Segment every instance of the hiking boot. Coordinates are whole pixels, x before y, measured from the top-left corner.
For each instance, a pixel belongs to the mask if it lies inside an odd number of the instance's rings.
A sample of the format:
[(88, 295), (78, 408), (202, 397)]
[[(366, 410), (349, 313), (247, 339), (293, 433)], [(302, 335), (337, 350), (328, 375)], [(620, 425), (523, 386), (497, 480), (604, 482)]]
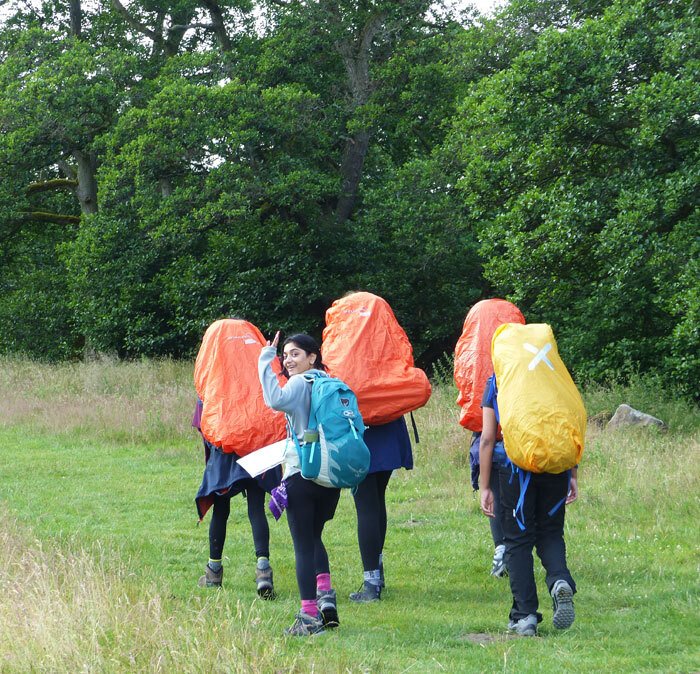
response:
[(566, 580), (557, 580), (554, 585), (551, 592), (553, 603), (553, 624), (556, 629), (567, 629), (573, 624), (575, 617), (573, 598), (573, 590)]
[(504, 557), (505, 550), (505, 546), (501, 545), (496, 547), (492, 562), (492, 565), (490, 573), (491, 576), (500, 578), (508, 575)]
[(385, 586), (385, 582), (384, 569), (383, 560), (379, 562), (380, 580), (380, 587), (383, 589)]
[(537, 615), (531, 614), (516, 621), (511, 619), (508, 625), (508, 631), (516, 634), (520, 636), (537, 636), (537, 628), (538, 620)]
[(223, 566), (217, 571), (213, 571), (208, 563), (205, 568), (205, 574), (199, 578), (198, 583), (199, 587), (222, 587), (223, 570)]
[(332, 628), (339, 626), (339, 621), (337, 609), (337, 604), (336, 591), (332, 589), (325, 591), (317, 590), (317, 605), (325, 627)]
[(267, 568), (263, 569), (256, 567), (256, 585), (257, 593), (262, 599), (271, 600), (276, 598), (273, 585), (273, 572), (271, 566), (268, 565)]
[(349, 595), (351, 601), (359, 603), (368, 603), (380, 600), (381, 590), (381, 586), (373, 584), (367, 581), (364, 581), (362, 587), (356, 592)]
[(322, 620), (318, 617), (311, 616), (301, 611), (296, 614), (294, 623), (288, 628), (284, 629), (284, 634), (290, 636), (310, 636), (324, 632), (324, 626)]

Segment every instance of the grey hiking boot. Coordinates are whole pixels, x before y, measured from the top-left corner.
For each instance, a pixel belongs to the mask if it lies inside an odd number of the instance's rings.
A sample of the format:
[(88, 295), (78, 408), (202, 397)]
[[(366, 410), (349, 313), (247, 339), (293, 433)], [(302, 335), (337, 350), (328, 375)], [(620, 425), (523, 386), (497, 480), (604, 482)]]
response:
[(349, 597), (351, 601), (359, 603), (368, 603), (380, 600), (381, 590), (381, 586), (373, 584), (367, 581), (364, 581), (362, 587), (356, 592), (350, 594)]
[(508, 574), (504, 558), (505, 550), (505, 545), (500, 545), (495, 548), (490, 575), (499, 578), (506, 577)]
[(208, 563), (205, 568), (205, 574), (199, 578), (198, 583), (199, 587), (222, 587), (223, 570), (223, 566), (217, 571), (213, 571)]
[(310, 636), (324, 632), (324, 626), (320, 617), (314, 617), (300, 611), (300, 612), (296, 614), (294, 623), (288, 628), (284, 629), (284, 634), (290, 636)]
[(271, 566), (268, 565), (264, 570), (256, 566), (256, 587), (258, 595), (263, 599), (271, 600), (276, 598), (276, 595), (274, 591), (273, 580), (273, 572)]
[(334, 628), (339, 626), (339, 621), (337, 607), (336, 591), (332, 589), (325, 591), (317, 591), (317, 604), (324, 626), (330, 628)]
[(573, 624), (575, 617), (573, 598), (573, 590), (566, 580), (557, 580), (554, 585), (551, 592), (553, 603), (553, 624), (556, 629), (567, 629)]
[(534, 614), (531, 614), (518, 620), (511, 620), (508, 625), (508, 631), (516, 634), (520, 636), (536, 636), (537, 634), (538, 617)]

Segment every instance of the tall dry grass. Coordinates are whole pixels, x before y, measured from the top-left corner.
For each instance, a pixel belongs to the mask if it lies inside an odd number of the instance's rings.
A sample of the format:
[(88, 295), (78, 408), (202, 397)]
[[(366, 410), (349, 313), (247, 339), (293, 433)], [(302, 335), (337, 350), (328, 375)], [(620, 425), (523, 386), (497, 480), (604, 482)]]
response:
[(195, 396), (192, 378), (193, 363), (167, 360), (125, 362), (106, 358), (84, 363), (47, 364), (4, 357), (0, 361), (0, 403), (2, 407), (1, 426), (28, 426), (37, 431), (124, 443), (142, 443), (154, 439), (180, 439), (192, 436), (188, 421), (194, 408)]
[[(174, 610), (156, 590), (146, 590), (127, 574), (119, 560), (100, 549), (67, 551), (29, 538), (13, 521), (4, 516), (0, 520), (0, 672), (120, 672), (137, 671), (160, 672), (269, 672), (275, 669), (274, 661), (279, 661), (281, 644), (268, 644), (261, 634), (266, 628), (257, 603), (247, 607), (237, 602), (235, 616), (223, 609), (218, 593), (214, 593), (202, 599), (200, 607)], [(296, 669), (296, 661), (292, 656), (288, 660), (290, 672)]]

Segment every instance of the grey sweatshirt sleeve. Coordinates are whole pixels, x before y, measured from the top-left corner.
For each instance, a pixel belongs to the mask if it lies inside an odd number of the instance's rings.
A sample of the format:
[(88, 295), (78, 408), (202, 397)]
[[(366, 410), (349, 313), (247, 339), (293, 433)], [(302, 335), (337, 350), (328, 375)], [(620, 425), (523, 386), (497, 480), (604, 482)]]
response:
[(310, 403), (311, 385), (300, 375), (293, 375), (284, 387), (280, 387), (277, 377), (270, 366), (276, 355), (276, 349), (271, 346), (262, 348), (259, 358), (258, 371), (264, 398), (266, 404), (273, 409), (284, 412), (290, 416), (297, 437), (301, 437), (308, 422)]

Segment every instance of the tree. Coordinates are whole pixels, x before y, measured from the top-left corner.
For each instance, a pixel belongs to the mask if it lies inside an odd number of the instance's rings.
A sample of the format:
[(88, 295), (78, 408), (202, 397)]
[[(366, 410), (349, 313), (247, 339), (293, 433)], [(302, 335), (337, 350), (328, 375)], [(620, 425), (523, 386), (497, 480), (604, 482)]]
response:
[(478, 222), (487, 277), (524, 310), (529, 320), (545, 320), (556, 325), (567, 359), (579, 373), (599, 377), (633, 368), (658, 368), (684, 383), (688, 391), (698, 374), (697, 311), (698, 209), (698, 156), (700, 127), (696, 113), (698, 104), (698, 15), (691, 4), (648, 1), (613, 4), (601, 19), (589, 20), (567, 31), (546, 30), (533, 49), (520, 55), (509, 69), (483, 80), (465, 100), (449, 144), (461, 156), (463, 177), (459, 185), (471, 218)]

